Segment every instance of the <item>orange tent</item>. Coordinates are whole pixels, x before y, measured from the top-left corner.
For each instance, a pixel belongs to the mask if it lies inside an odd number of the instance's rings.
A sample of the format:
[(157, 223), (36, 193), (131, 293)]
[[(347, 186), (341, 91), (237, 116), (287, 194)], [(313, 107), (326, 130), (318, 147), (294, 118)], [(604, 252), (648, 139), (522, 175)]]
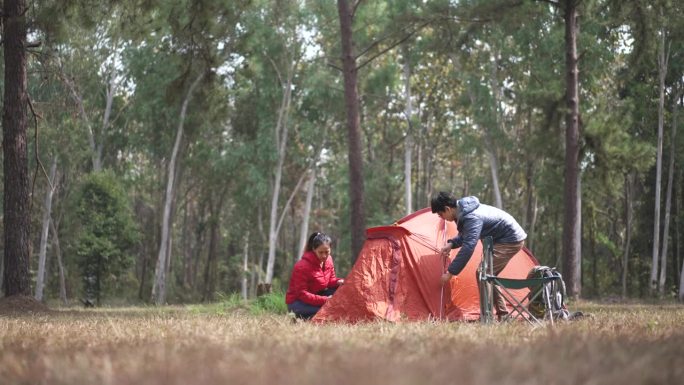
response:
[[(479, 294), (476, 277), (476, 272), (482, 256), (482, 246), (479, 242), (472, 257), (462, 272), (443, 287), (439, 278), (459, 249), (452, 250), (449, 260), (440, 256), (439, 250), (447, 240), (456, 236), (457, 232), (455, 223), (442, 220), (427, 207), (403, 218), (393, 225), (366, 229), (367, 238), (354, 266), (337, 292), (320, 310), (313, 319), (314, 323), (336, 321), (355, 322), (381, 319), (395, 322), (405, 320), (413, 321), (433, 319), (454, 320), (479, 320)], [(513, 257), (500, 276), (510, 278), (525, 278), (530, 269), (539, 263), (526, 248)], [(527, 294), (527, 290), (519, 290), (514, 296), (521, 298)]]

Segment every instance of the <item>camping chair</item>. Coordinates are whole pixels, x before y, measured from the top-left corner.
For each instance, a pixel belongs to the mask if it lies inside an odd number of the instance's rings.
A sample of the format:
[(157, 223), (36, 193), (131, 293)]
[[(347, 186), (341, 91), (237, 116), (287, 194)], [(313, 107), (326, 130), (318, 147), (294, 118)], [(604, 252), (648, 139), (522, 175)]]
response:
[[(557, 303), (558, 288), (562, 286), (562, 277), (558, 274), (550, 274), (537, 278), (515, 279), (498, 277), (493, 274), (493, 241), (491, 237), (486, 237), (483, 241), (483, 257), (478, 272), (478, 283), (480, 295), (481, 322), (486, 324), (493, 323), (493, 290), (498, 290), (506, 303), (513, 309), (500, 321), (505, 321), (517, 318), (524, 319), (534, 326), (541, 326), (543, 319), (549, 320), (552, 326), (560, 313), (554, 309), (563, 305)], [(529, 294), (520, 300), (510, 290), (529, 289)], [(536, 304), (541, 303), (544, 309), (540, 312), (530, 308), (530, 304)]]

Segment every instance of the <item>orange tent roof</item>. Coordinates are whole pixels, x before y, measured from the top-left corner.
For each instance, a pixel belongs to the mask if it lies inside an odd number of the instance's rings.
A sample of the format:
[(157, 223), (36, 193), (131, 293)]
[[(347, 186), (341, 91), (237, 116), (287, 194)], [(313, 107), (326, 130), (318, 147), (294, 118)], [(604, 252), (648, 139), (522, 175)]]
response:
[[(448, 260), (440, 256), (439, 250), (447, 240), (457, 235), (456, 224), (441, 219), (431, 212), (430, 208), (425, 208), (403, 218), (391, 226), (384, 226), (367, 229), (367, 238), (351, 271), (346, 278), (344, 284), (313, 318), (314, 322), (342, 321), (349, 322), (369, 321), (380, 319), (391, 321), (440, 319), (451, 320), (478, 320), (480, 311), (476, 271), (482, 257), (482, 246), (479, 242), (473, 256), (460, 274), (443, 287), (439, 278), (459, 249), (453, 249)], [(539, 263), (526, 248), (513, 257), (500, 276), (511, 278), (525, 278), (530, 269)], [(526, 290), (521, 290), (514, 294), (520, 298), (527, 294)]]

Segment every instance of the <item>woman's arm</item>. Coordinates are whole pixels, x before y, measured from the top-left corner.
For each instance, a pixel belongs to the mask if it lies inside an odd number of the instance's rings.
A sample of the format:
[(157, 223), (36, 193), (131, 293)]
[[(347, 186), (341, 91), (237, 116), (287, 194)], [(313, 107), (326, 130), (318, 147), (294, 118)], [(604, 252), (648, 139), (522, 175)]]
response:
[(316, 306), (321, 306), (327, 301), (327, 297), (315, 294), (308, 291), (307, 283), (309, 278), (309, 272), (299, 266), (296, 265), (292, 273), (291, 281), (293, 291), (295, 294), (297, 299), (305, 303)]

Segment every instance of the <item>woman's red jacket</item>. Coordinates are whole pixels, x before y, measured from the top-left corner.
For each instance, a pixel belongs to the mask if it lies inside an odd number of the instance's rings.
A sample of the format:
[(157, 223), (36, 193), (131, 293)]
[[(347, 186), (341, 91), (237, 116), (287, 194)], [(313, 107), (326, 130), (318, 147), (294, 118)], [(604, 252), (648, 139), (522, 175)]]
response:
[(286, 295), (286, 303), (290, 304), (297, 300), (316, 306), (322, 306), (326, 301), (328, 297), (316, 294), (328, 288), (333, 288), (338, 286), (338, 279), (336, 276), (333, 261), (330, 256), (326, 259), (322, 268), (320, 262), (315, 253), (311, 251), (306, 251), (301, 258), (294, 266)]

